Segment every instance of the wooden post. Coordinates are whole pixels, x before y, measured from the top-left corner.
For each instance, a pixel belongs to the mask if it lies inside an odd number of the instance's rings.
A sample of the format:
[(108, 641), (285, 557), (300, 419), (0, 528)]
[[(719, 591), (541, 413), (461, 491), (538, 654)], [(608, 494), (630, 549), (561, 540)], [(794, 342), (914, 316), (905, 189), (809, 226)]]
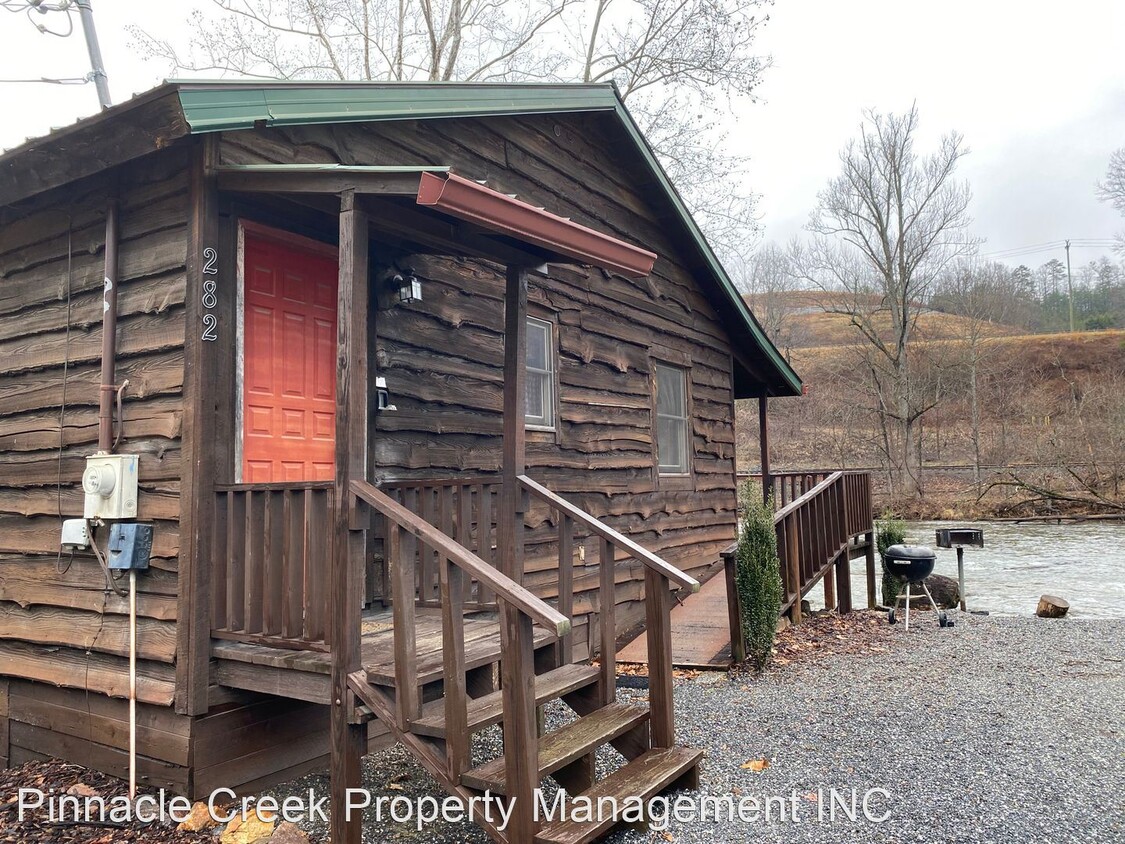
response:
[(445, 710), (446, 720), (446, 749), (450, 777), (456, 783), (471, 764), (471, 739), (467, 724), (467, 702), (464, 627), (464, 579), (462, 570), (451, 561), (442, 558), (439, 575), (441, 588)]
[(671, 748), (675, 745), (670, 613), (671, 609), (671, 592), (667, 581), (661, 574), (645, 567), (645, 606), (648, 653), (651, 744), (653, 748)]
[[(218, 196), (215, 173), (218, 162), (218, 135), (197, 138), (193, 149), (190, 189), (189, 244), (186, 267), (184, 372), (183, 459), (181, 498), (178, 610), (175, 708), (178, 714), (197, 715), (207, 712), (211, 637), (209, 555), (215, 524), (215, 468), (212, 457), (218, 443), (215, 395), (232, 377), (232, 371), (221, 371), (217, 361), (223, 347), (234, 348), (234, 314), (217, 312), (220, 299), (229, 303), (233, 297), (222, 296), (236, 280), (218, 275)], [(217, 319), (213, 341), (205, 340), (205, 315)]]
[[(558, 556), (559, 562), (558, 587), (559, 591), (558, 606), (559, 612), (569, 618), (573, 616), (573, 520), (568, 516), (560, 513), (558, 526), (559, 548)], [(569, 630), (558, 642), (558, 665), (570, 664), (573, 660), (573, 633)]]
[(339, 262), (336, 412), (334, 547), (330, 576), (329, 640), (331, 647), (331, 840), (336, 844), (360, 844), (363, 814), (355, 811), (349, 819), (343, 814), (348, 789), (362, 787), (360, 761), (366, 749), (366, 724), (351, 724), (353, 707), (347, 679), (350, 673), (361, 670), (360, 645), (360, 604), (365, 533), (351, 528), (359, 522), (354, 518), (355, 500), (350, 491), (350, 481), (364, 479), (367, 462), (367, 425), (368, 227), (366, 214), (357, 205), (353, 189), (342, 192), (339, 220)]
[(824, 599), (825, 609), (830, 611), (836, 608), (836, 583), (834, 566), (829, 565), (825, 571), (823, 578)]
[[(503, 659), (501, 666), (504, 721), (503, 730), (507, 794), (512, 804), (512, 814), (507, 832), (509, 841), (532, 841), (535, 833), (534, 790), (539, 784), (533, 636), (531, 619), (501, 599), (500, 610)], [(504, 358), (502, 501), (498, 516), (501, 571), (517, 583), (522, 583), (524, 556), (524, 496), (519, 479), (525, 468), (525, 441), (527, 277), (524, 268), (508, 267), (506, 273)]]
[(789, 517), (789, 522), (786, 527), (787, 542), (788, 546), (787, 559), (790, 580), (794, 593), (794, 599), (790, 612), (790, 619), (793, 624), (801, 623), (802, 615), (801, 605), (802, 593), (802, 583), (800, 563), (798, 555), (800, 546), (799, 537), (799, 512), (793, 512)]
[(769, 453), (768, 410), (768, 397), (762, 395), (759, 399), (759, 426), (760, 454), (763, 495), (764, 499), (768, 504), (772, 483), (770, 472)]
[(523, 567), (523, 494), (519, 478), (525, 471), (526, 333), (527, 311), (527, 271), (518, 267), (507, 267), (506, 278), (504, 360), (502, 500), (499, 518), (501, 572), (518, 583), (522, 583)]
[(865, 552), (866, 576), (868, 599), (868, 609), (875, 609), (877, 602), (875, 593), (876, 591), (876, 567), (875, 563), (876, 551), (875, 533), (870, 531), (865, 534), (866, 545)]
[(723, 554), (725, 581), (727, 593), (728, 615), (728, 625), (730, 630), (731, 640), (732, 662), (739, 665), (746, 660), (746, 650), (745, 639), (741, 616), (741, 602), (737, 587), (737, 550)]
[(850, 573), (850, 552), (845, 551), (841, 556), (836, 564), (837, 570), (836, 582), (837, 588), (837, 608), (840, 615), (852, 612), (851, 578)]
[(614, 570), (615, 560), (614, 546), (608, 539), (602, 538), (599, 544), (599, 613), (601, 681), (602, 701), (608, 705), (616, 700), (616, 669), (615, 574)]

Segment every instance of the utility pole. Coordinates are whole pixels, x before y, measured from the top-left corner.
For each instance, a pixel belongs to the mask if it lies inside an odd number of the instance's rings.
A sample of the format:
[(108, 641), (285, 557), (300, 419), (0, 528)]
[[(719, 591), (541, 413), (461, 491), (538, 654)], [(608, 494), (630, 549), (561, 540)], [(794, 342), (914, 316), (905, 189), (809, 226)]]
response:
[(1071, 274), (1070, 251), (1070, 239), (1065, 240), (1065, 246), (1067, 266), (1068, 295), (1069, 309), (1069, 330), (1072, 334), (1075, 330), (1074, 317), (1073, 291)]
[(95, 84), (101, 108), (106, 109), (112, 105), (108, 84), (108, 77), (104, 67), (94, 22), (91, 0), (76, 0), (76, 4), (79, 10), (91, 66), (90, 76)]

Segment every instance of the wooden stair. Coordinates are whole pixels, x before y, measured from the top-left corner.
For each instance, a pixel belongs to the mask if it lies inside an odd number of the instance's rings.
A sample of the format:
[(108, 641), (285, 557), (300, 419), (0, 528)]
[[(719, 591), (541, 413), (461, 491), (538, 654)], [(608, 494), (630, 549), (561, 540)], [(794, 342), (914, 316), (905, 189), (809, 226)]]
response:
[[(703, 754), (701, 750), (677, 747), (665, 749), (652, 749), (614, 772), (581, 794), (597, 806), (602, 798), (613, 798), (620, 806), (629, 798), (636, 797), (647, 800), (682, 779), (689, 778), (691, 787), (695, 786), (694, 775)], [(536, 844), (584, 844), (609, 831), (616, 823), (616, 818), (609, 816), (589, 820), (563, 819), (554, 821), (540, 830), (535, 837)]]
[[(595, 684), (599, 676), (598, 669), (590, 665), (568, 664), (535, 677), (536, 704), (541, 705), (582, 688)], [(469, 700), (467, 708), (469, 732), (474, 732), (502, 721), (502, 692), (496, 691), (482, 697)], [(417, 734), (443, 738), (446, 732), (443, 700), (434, 700), (424, 705), (422, 718), (412, 722), (412, 731)]]
[[(561, 768), (593, 752), (629, 730), (643, 725), (648, 719), (648, 707), (632, 706), (620, 703), (612, 703), (576, 720), (540, 739), (538, 751), (540, 780)], [(461, 778), (462, 783), (482, 791), (489, 790), (495, 793), (506, 794), (504, 758), (502, 756), (464, 773)]]
[[(558, 608), (550, 605), (477, 555), (466, 542), (491, 557), (490, 528), (488, 497), (480, 495), (479, 485), (456, 481), (411, 492), (442, 528), (365, 482), (352, 481), (351, 492), (386, 518), (386, 545), (393, 602), (394, 650), (377, 663), (353, 660), (347, 670), (348, 723), (357, 724), (377, 716), (446, 790), (477, 810), (472, 818), (499, 844), (594, 841), (618, 823), (618, 817), (538, 818), (535, 790), (549, 776), (570, 796), (649, 798), (668, 787), (695, 786), (701, 751), (675, 747), (669, 618), (675, 589), (699, 590), (698, 582), (522, 474), (516, 479), (527, 495), (544, 501), (557, 515), (560, 581)], [(645, 567), (645, 616), (650, 659), (648, 706), (616, 702), (614, 576), (618, 552), (639, 560)], [(573, 636), (574, 530), (578, 524), (598, 539), (599, 642), (602, 664), (595, 667), (575, 661)], [(522, 570), (523, 517), (518, 514), (497, 537), (513, 570)], [(559, 700), (578, 716), (553, 732), (542, 734), (542, 706)], [(504, 749), (499, 756), (481, 759), (482, 743), (472, 741), (473, 733), (502, 724)], [(618, 770), (597, 781), (596, 753), (605, 746), (613, 746), (626, 761)], [(415, 606), (440, 610), (441, 625), (418, 637)], [(498, 609), (490, 626), (479, 624), (484, 594)], [(502, 815), (489, 813), (496, 802), (508, 810)], [(435, 516), (431, 498), (442, 503)]]
[[(588, 664), (566, 664), (535, 676), (535, 698), (538, 706), (561, 700), (577, 712), (580, 717), (538, 739), (538, 783), (551, 776), (573, 797), (585, 795), (596, 802), (602, 797), (647, 799), (674, 785), (694, 787), (702, 751), (689, 748), (650, 748), (648, 706), (606, 700), (600, 687), (601, 670)], [(384, 723), (448, 792), (463, 799), (490, 793), (495, 800), (504, 800), (508, 790), (504, 755), (489, 759), (454, 777), (446, 755), (444, 697), (428, 701), (406, 732), (397, 724), (394, 687), (389, 683), (371, 683), (369, 671), (350, 674), (349, 684), (360, 702)], [(535, 834), (534, 844), (583, 844), (599, 838), (616, 826), (619, 819), (609, 816), (589, 819), (553, 818)], [(502, 692), (495, 691), (468, 701), (468, 729), (471, 734), (503, 722)], [(605, 745), (620, 744), (625, 738), (636, 756), (598, 782), (594, 780), (594, 754)], [(482, 816), (474, 818), (497, 842), (516, 842)]]

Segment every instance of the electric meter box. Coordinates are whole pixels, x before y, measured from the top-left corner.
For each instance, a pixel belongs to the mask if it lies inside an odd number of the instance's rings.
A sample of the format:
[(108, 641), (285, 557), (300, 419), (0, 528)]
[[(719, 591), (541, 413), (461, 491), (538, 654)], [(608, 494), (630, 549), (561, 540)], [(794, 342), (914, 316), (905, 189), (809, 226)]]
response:
[(137, 455), (112, 454), (97, 454), (87, 457), (87, 465), (83, 476), (84, 504), (84, 518), (89, 519), (119, 520), (136, 517), (138, 494), (138, 459)]

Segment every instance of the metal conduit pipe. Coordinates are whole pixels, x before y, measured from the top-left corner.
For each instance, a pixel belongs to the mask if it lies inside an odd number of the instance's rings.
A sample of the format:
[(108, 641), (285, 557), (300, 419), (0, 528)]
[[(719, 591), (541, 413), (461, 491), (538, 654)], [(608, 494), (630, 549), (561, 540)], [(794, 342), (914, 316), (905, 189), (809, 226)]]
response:
[(110, 201), (107, 210), (106, 223), (101, 368), (100, 382), (98, 450), (109, 454), (113, 448), (113, 404), (117, 388), (115, 382), (116, 337), (118, 289), (117, 277), (118, 270), (119, 208), (116, 201)]
[[(112, 452), (115, 444), (113, 429), (113, 405), (119, 389), (116, 383), (116, 339), (118, 300), (119, 205), (112, 199), (107, 206), (105, 239), (102, 340), (100, 383), (98, 451), (106, 453)], [(137, 646), (136, 605), (136, 570), (130, 568), (129, 576), (129, 797), (132, 801), (136, 796), (136, 739), (137, 735), (136, 694), (136, 664)]]

